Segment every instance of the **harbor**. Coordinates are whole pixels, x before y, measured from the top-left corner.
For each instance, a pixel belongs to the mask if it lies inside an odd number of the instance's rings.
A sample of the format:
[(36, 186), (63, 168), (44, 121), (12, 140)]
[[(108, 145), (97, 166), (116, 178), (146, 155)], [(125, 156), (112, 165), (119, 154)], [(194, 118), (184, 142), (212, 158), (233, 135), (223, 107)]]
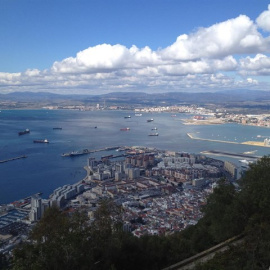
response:
[[(256, 154), (249, 154), (255, 156), (261, 156), (270, 154), (270, 147), (260, 147), (242, 144), (192, 140), (187, 136), (188, 132), (194, 137), (222, 140), (229, 140), (234, 142), (257, 141), (264, 141), (265, 138), (269, 138), (269, 129), (235, 124), (231, 124), (211, 126), (187, 126), (176, 120), (190, 115), (180, 114), (175, 117), (171, 117), (171, 113), (160, 113), (144, 114), (140, 117), (136, 117), (137, 122), (129, 121), (136, 118), (128, 111), (95, 111), (45, 110), (24, 110), (19, 111), (11, 111), (7, 114), (2, 112), (1, 160), (5, 160), (25, 154), (28, 158), (1, 164), (1, 183), (0, 193), (1, 203), (7, 203), (34, 193), (41, 190), (46, 198), (55, 187), (74, 183), (84, 178), (85, 173), (83, 167), (88, 157), (95, 157), (98, 161), (102, 156), (126, 154), (133, 155), (133, 149), (126, 149), (125, 145), (139, 145), (173, 151), (199, 153), (206, 150), (216, 150), (228, 152), (242, 153), (257, 150)], [(61, 157), (62, 153), (81, 152), (87, 148), (86, 154)], [(45, 139), (49, 139), (49, 144), (33, 143), (33, 139)], [(29, 127), (30, 133), (19, 137), (17, 132), (24, 130)], [(23, 120), (13, 122), (9, 119), (12, 117), (19, 117)], [(154, 137), (147, 134), (159, 132), (159, 136)], [(109, 146), (121, 147), (111, 152)], [(120, 129), (130, 127), (130, 131), (120, 131)], [(146, 121), (151, 118), (155, 119), (151, 124)], [(126, 115), (131, 115), (131, 119), (123, 119)], [(62, 127), (62, 130), (53, 130), (54, 127)], [(113, 162), (119, 158), (111, 158)], [(35, 120), (30, 117), (36, 115)], [(227, 161), (232, 157), (226, 157)]]

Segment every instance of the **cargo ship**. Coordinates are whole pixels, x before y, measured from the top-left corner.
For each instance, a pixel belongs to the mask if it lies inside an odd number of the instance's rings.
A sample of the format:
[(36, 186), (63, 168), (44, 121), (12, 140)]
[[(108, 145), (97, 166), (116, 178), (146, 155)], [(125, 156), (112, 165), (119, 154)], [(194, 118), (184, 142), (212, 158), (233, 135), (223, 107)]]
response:
[(148, 119), (147, 122), (151, 122), (155, 120), (152, 118), (150, 119)]
[(50, 142), (46, 139), (41, 139), (39, 140), (35, 140), (32, 142), (37, 143), (48, 143)]
[(21, 135), (22, 135), (30, 133), (30, 130), (28, 129), (26, 129), (23, 131), (18, 132), (19, 137)]
[(126, 128), (121, 128), (120, 131), (129, 131), (131, 129), (128, 127)]
[(158, 136), (160, 134), (156, 133), (151, 133), (147, 136)]

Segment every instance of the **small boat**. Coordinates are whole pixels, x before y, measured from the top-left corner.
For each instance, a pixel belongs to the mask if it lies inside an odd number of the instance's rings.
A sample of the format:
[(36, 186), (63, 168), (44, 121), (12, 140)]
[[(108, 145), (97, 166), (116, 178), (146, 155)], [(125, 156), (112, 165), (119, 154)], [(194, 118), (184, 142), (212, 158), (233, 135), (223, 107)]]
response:
[(246, 155), (253, 154), (254, 154), (258, 151), (256, 150), (252, 150), (254, 151), (248, 151), (242, 153), (244, 154), (248, 154)]
[(50, 142), (46, 139), (38, 139), (40, 140), (35, 140), (32, 142), (37, 143), (48, 143)]
[(240, 160), (238, 161), (245, 164), (248, 165), (251, 163), (253, 163), (249, 161), (244, 159), (245, 160)]
[(142, 116), (142, 114), (140, 113), (136, 113), (135, 116)]
[(130, 128), (128, 127), (124, 128), (121, 128), (120, 131), (130, 131)]
[(53, 130), (62, 130), (62, 127), (54, 127)]
[(157, 133), (151, 133), (147, 136), (159, 136), (159, 134)]
[(157, 128), (155, 127), (150, 130), (157, 130)]
[(147, 122), (151, 122), (155, 120), (152, 118), (150, 119), (148, 119)]
[(121, 148), (115, 150), (118, 152), (124, 151), (128, 150), (124, 147), (119, 147)]
[(30, 133), (30, 130), (28, 129), (26, 129), (23, 131), (18, 132), (19, 137), (21, 135), (22, 135)]
[(130, 114), (129, 116), (125, 116), (124, 118), (127, 119), (131, 118)]

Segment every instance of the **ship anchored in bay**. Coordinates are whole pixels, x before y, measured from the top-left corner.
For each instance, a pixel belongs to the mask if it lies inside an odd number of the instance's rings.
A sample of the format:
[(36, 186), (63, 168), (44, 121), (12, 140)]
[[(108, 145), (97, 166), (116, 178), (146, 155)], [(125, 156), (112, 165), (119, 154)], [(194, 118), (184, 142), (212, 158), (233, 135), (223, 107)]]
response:
[(30, 130), (28, 129), (26, 129), (23, 131), (18, 132), (18, 134), (19, 136), (27, 134), (31, 133), (30, 132)]

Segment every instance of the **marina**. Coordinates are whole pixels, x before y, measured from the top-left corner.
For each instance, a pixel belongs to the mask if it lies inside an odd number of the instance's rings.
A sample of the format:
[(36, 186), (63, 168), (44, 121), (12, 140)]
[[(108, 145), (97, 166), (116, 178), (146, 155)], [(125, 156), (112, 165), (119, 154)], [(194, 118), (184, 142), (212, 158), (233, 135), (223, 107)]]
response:
[(26, 213), (15, 209), (1, 216), (0, 217), (0, 229), (4, 228), (4, 227), (13, 223), (21, 220), (28, 216), (28, 213)]

